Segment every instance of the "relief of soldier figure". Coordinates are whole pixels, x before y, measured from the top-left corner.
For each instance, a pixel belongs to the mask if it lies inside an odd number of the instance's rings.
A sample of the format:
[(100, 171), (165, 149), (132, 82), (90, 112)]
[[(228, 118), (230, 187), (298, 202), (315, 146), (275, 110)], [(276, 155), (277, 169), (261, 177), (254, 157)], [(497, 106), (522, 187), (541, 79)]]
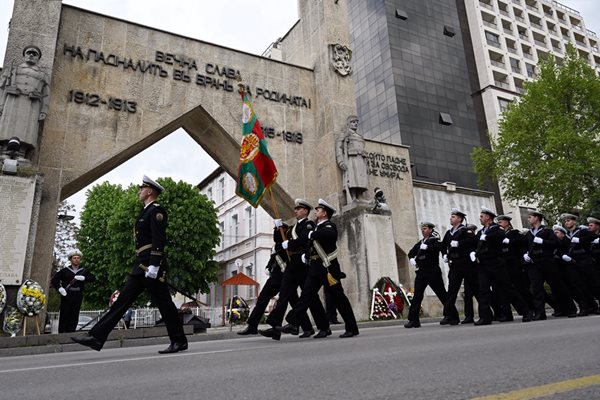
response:
[(0, 80), (0, 146), (1, 152), (0, 157), (4, 158), (11, 157), (24, 161), (29, 155), (30, 151), (37, 147), (39, 126), (41, 121), (45, 120), (48, 110), (48, 75), (37, 65), (42, 55), (41, 51), (37, 46), (29, 45), (23, 49), (24, 62), (18, 65), (12, 64), (6, 68)]
[(347, 204), (357, 201), (366, 201), (365, 193), (368, 187), (367, 166), (367, 160), (368, 154), (365, 147), (365, 141), (358, 129), (359, 118), (353, 115), (347, 118), (345, 131), (338, 135), (336, 139), (336, 161), (338, 165), (343, 172), (343, 189), (346, 195)]

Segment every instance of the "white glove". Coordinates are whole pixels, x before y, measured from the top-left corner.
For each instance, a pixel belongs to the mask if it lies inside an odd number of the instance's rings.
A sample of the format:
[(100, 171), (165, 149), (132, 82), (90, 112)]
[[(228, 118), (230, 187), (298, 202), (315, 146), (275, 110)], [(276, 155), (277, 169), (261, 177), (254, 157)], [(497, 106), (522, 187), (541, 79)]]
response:
[(532, 260), (527, 252), (523, 256), (524, 261), (528, 262), (526, 263), (531, 263), (532, 261)]
[(458, 247), (459, 243), (458, 241), (454, 240), (453, 239), (450, 243), (450, 246), (454, 248)]
[(288, 240), (286, 240), (281, 243), (283, 249), (287, 250), (288, 248)]
[(158, 272), (160, 267), (151, 265), (148, 268), (148, 269), (145, 274), (145, 276), (146, 278), (155, 279), (157, 278)]
[(418, 266), (417, 265), (415, 258), (410, 258), (409, 261), (410, 264), (414, 267)]
[(282, 220), (280, 219), (274, 219), (274, 224), (275, 228), (279, 228), (283, 226)]
[(67, 294), (67, 290), (66, 292), (65, 288), (61, 287), (58, 290), (58, 291), (62, 296), (66, 296)]
[(482, 233), (480, 237), (480, 241), (486, 241), (486, 234), (484, 234)]
[(308, 264), (308, 260), (307, 259), (306, 254), (303, 253), (301, 256), (301, 259), (304, 264)]
[(470, 258), (472, 262), (475, 262), (476, 260), (476, 254), (473, 250), (470, 254)]
[(595, 240), (590, 243), (594, 244), (600, 244), (600, 238), (596, 238)]
[(427, 250), (428, 246), (427, 244), (423, 243), (420, 245), (420, 249), (423, 250)]
[(571, 262), (572, 260), (573, 259), (569, 256), (565, 254), (566, 255), (562, 255), (561, 259), (562, 257), (562, 261), (563, 260), (566, 262)]
[(578, 244), (580, 241), (578, 237), (572, 237), (571, 240), (572, 243)]
[(510, 240), (509, 238), (504, 238), (502, 242), (504, 244), (509, 244)]
[(75, 274), (74, 279), (78, 281), (83, 281), (85, 280), (85, 276), (81, 275), (76, 275)]
[(443, 257), (443, 262), (447, 264), (448, 262), (448, 258), (447, 254), (444, 254)]
[(538, 237), (535, 237), (533, 241), (533, 242), (537, 244), (541, 244), (543, 243), (543, 239)]

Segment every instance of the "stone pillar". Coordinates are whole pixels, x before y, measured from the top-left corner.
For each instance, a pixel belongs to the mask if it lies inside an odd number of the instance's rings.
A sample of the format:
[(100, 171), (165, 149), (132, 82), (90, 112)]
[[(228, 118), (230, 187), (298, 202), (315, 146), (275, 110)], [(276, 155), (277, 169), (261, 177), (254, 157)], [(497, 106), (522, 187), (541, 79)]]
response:
[[(59, 200), (60, 190), (57, 184), (41, 185), (44, 181), (52, 183), (58, 182), (52, 171), (38, 171), (36, 167), (39, 153), (37, 149), (31, 157), (33, 168), (27, 172), (33, 188), (33, 203), (27, 203), (27, 212), (30, 216), (27, 228), (23, 226), (23, 231), (27, 233), (26, 244), (26, 253), (19, 268), (23, 273), (19, 280), (21, 282), (28, 278), (37, 281), (47, 292), (49, 283), (53, 247), (56, 223), (56, 214)], [(50, 81), (52, 72), (60, 20), (62, 0), (15, 0), (11, 22), (4, 64), (4, 70), (10, 69), (11, 64), (21, 63), (23, 58), (22, 51), (26, 46), (31, 45), (37, 46), (43, 54), (37, 65), (45, 71)], [(14, 286), (9, 288), (10, 297), (13, 301), (18, 286), (11, 282)], [(7, 177), (7, 179), (15, 179), (15, 183), (25, 178), (17, 177)], [(11, 207), (5, 201), (0, 208)]]
[(368, 320), (371, 306), (371, 290), (379, 279), (383, 277), (389, 277), (398, 284), (398, 262), (396, 254), (392, 216), (390, 211), (374, 211), (373, 206), (360, 203), (354, 207), (343, 212), (341, 216), (333, 218), (340, 233), (338, 240), (340, 263), (347, 277), (342, 283), (346, 293), (353, 305), (354, 312), (358, 320)]

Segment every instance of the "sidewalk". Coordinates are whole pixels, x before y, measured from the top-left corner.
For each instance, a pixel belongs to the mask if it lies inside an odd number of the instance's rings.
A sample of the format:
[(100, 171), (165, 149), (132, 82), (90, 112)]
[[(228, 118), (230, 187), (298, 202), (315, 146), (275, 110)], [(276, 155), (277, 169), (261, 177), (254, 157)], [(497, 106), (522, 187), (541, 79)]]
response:
[[(36, 335), (9, 337), (0, 337), (0, 357), (16, 356), (90, 350), (88, 348), (72, 342), (70, 338), (74, 336), (81, 336), (87, 334), (84, 332)], [(103, 349), (144, 346), (164, 344), (165, 346), (169, 344), (165, 326), (149, 328), (113, 330)], [(245, 328), (245, 325), (236, 325), (231, 330), (229, 326), (208, 328), (206, 333), (193, 334), (193, 326), (184, 324), (184, 330), (189, 342), (199, 342), (213, 340), (240, 339), (248, 337), (237, 335), (237, 332)], [(358, 323), (360, 329), (371, 327), (395, 326), (402, 327), (407, 319), (372, 321), (364, 321)], [(344, 333), (344, 324), (331, 325), (334, 335)], [(439, 318), (421, 318), (422, 323), (439, 321)], [(258, 328), (267, 329), (269, 325), (263, 325)]]

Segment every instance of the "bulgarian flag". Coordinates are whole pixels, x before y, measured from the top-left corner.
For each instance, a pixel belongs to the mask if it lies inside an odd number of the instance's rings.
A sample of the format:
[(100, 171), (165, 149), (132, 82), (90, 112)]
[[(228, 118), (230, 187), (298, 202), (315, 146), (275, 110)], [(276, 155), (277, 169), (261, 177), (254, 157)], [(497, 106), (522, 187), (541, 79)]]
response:
[(248, 98), (247, 94), (243, 91), (242, 130), (243, 134), (240, 151), (240, 158), (237, 183), (236, 194), (247, 200), (254, 208), (258, 207), (265, 193), (275, 181), (278, 174), (276, 167), (268, 151), (265, 137), (257, 117)]

